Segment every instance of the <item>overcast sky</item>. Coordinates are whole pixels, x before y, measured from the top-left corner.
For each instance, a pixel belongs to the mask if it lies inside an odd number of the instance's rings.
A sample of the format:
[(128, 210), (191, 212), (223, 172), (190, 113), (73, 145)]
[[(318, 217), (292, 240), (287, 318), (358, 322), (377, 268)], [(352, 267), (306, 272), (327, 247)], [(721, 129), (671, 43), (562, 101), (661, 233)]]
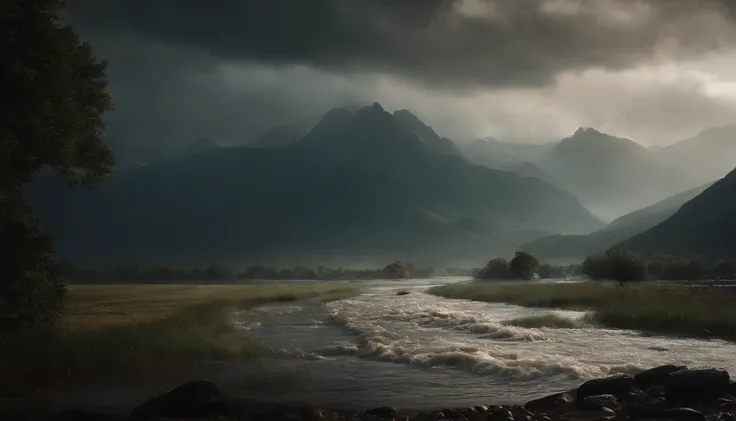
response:
[(68, 20), (90, 41), (99, 57), (109, 60), (108, 76), (117, 110), (110, 116), (109, 137), (115, 148), (133, 154), (156, 145), (172, 145), (205, 136), (223, 143), (243, 143), (274, 125), (304, 121), (337, 105), (380, 102), (388, 109), (409, 108), (441, 134), (459, 140), (490, 136), (519, 141), (549, 142), (572, 133), (578, 126), (590, 126), (649, 145), (672, 143), (710, 126), (736, 123), (736, 16), (729, 0), (185, 0), (68, 0)]

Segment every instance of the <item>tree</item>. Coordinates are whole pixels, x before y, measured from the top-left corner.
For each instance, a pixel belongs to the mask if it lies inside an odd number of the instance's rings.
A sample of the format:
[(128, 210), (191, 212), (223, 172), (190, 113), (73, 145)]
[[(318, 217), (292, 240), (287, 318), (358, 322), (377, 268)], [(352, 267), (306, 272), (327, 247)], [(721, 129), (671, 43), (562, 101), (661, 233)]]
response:
[(510, 278), (509, 264), (506, 259), (500, 258), (494, 258), (476, 275), (476, 279), (506, 279)]
[(590, 279), (596, 281), (607, 278), (608, 274), (607, 261), (605, 256), (601, 255), (593, 255), (587, 257), (584, 261), (582, 265), (582, 272)]
[(605, 255), (606, 264), (607, 278), (613, 280), (618, 281), (622, 287), (625, 282), (646, 280), (646, 267), (643, 261), (626, 249), (620, 248), (615, 248), (607, 251)]
[(40, 232), (37, 218), (22, 200), (21, 189), (37, 173), (48, 167), (68, 183), (92, 187), (104, 180), (112, 170), (113, 156), (99, 136), (104, 128), (103, 114), (112, 108), (105, 77), (105, 63), (96, 60), (89, 44), (81, 41), (71, 27), (62, 23), (58, 15), (62, 2), (58, 0), (5, 0), (0, 5), (0, 47), (4, 57), (0, 64), (0, 189), (0, 322), (8, 326), (49, 320), (60, 312), (65, 290), (60, 267), (52, 258), (54, 252), (52, 239)]
[(413, 265), (405, 261), (396, 261), (391, 263), (384, 267), (383, 272), (384, 276), (389, 279), (404, 279), (413, 277), (414, 270)]
[(714, 266), (713, 271), (713, 276), (719, 279), (730, 279), (728, 280), (736, 279), (736, 260), (721, 260)]
[(513, 277), (526, 280), (529, 280), (533, 278), (539, 268), (539, 262), (535, 256), (530, 253), (522, 251), (517, 251), (514, 256), (509, 265), (510, 273)]

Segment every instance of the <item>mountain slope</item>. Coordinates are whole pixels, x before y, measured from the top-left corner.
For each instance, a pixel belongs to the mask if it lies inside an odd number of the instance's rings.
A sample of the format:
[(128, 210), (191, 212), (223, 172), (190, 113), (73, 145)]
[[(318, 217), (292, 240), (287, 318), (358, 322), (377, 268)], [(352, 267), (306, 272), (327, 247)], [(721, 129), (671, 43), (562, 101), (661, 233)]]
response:
[(417, 117), (406, 109), (395, 111), (393, 115), (395, 119), (420, 140), (428, 151), (440, 155), (445, 155), (462, 156), (456, 145), (450, 140), (446, 138), (442, 138), (430, 127), (425, 124)]
[(620, 242), (645, 231), (664, 221), (675, 213), (681, 206), (699, 195), (713, 183), (709, 184), (672, 196), (655, 204), (620, 217), (598, 231), (585, 235), (554, 235), (540, 238), (522, 245), (521, 249), (529, 251), (542, 258), (563, 261), (579, 261), (589, 255), (604, 251)]
[(595, 213), (605, 218), (613, 218), (646, 206), (681, 191), (695, 187), (699, 184), (684, 175), (675, 167), (663, 164), (656, 156), (654, 152), (630, 140), (607, 135), (590, 128), (586, 129), (581, 128), (570, 137), (564, 139), (536, 162), (541, 169), (551, 174), (557, 182)]
[(274, 127), (243, 146), (249, 147), (270, 148), (279, 148), (286, 147), (291, 145), (303, 137), (307, 131), (303, 126), (294, 124), (292, 125), (283, 125)]
[(719, 179), (736, 167), (736, 125), (730, 125), (707, 129), (693, 137), (660, 149), (657, 154), (666, 162), (677, 165), (697, 180), (704, 182)]
[(194, 264), (215, 261), (292, 264), (299, 261), (377, 264), (389, 259), (406, 258), (421, 264), (480, 263), (493, 254), (513, 252), (516, 242), (508, 233), (524, 230), (586, 232), (602, 225), (570, 195), (539, 180), (468, 164), (462, 158), (429, 153), (419, 139), (376, 103), (353, 114), (339, 109), (331, 111), (302, 139), (287, 148), (225, 148), (118, 172), (96, 191), (61, 189), (54, 180), (38, 180), (28, 191), (29, 200), (40, 215), (45, 227), (58, 236), (60, 257), (89, 265), (136, 263)]
[(533, 144), (513, 143), (491, 138), (485, 138), (473, 141), (467, 144), (463, 151), (463, 155), (470, 161), (480, 165), (484, 165), (494, 169), (500, 169), (505, 170), (527, 162), (534, 162), (555, 145), (553, 144)]
[(658, 225), (623, 242), (621, 245), (646, 256), (660, 253), (680, 257), (699, 256), (710, 259), (733, 258), (736, 254), (736, 170), (732, 170), (727, 176), (715, 183), (698, 196), (685, 204), (672, 216)]

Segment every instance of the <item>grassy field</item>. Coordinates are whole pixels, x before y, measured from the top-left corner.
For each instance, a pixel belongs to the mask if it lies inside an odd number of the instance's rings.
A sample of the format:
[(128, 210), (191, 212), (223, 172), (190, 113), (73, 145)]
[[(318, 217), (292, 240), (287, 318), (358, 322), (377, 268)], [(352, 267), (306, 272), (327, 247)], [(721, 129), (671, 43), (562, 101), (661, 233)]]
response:
[(156, 378), (176, 371), (181, 367), (196, 361), (255, 357), (268, 352), (265, 348), (233, 328), (233, 311), (269, 302), (286, 302), (309, 298), (327, 301), (356, 295), (357, 290), (350, 287), (321, 284), (305, 285), (110, 285), (71, 286), (66, 309), (59, 326), (40, 328), (0, 339), (0, 371), (6, 381), (0, 383), (0, 396), (8, 396), (72, 382), (105, 378), (139, 380), (147, 375)]
[(736, 297), (732, 291), (721, 288), (688, 288), (679, 286), (629, 285), (622, 288), (608, 284), (585, 283), (559, 284), (495, 285), (491, 283), (470, 283), (431, 288), (430, 293), (443, 297), (488, 302), (500, 302), (530, 307), (553, 308), (590, 311), (589, 320), (607, 327), (634, 329), (663, 334), (722, 338), (736, 341)]

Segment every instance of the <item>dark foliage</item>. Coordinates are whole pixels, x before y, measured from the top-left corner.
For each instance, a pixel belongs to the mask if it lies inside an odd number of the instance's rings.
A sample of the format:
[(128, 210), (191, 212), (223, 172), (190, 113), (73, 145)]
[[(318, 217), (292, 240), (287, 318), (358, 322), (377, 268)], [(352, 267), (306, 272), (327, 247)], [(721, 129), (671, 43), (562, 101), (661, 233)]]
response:
[(113, 156), (99, 137), (103, 127), (102, 115), (113, 107), (106, 89), (105, 65), (94, 58), (90, 45), (81, 41), (71, 27), (63, 24), (57, 14), (63, 3), (58, 0), (7, 0), (0, 5), (0, 48), (3, 52), (3, 59), (0, 63), (0, 192), (0, 323), (7, 327), (52, 320), (61, 310), (65, 289), (59, 264), (53, 261), (53, 240), (39, 231), (39, 221), (21, 197), (21, 189), (36, 173), (50, 168), (67, 183), (92, 187), (108, 177), (113, 164)]
[[(417, 268), (407, 262), (394, 262), (381, 269), (356, 269), (330, 268), (323, 266), (312, 268), (304, 266), (297, 266), (290, 268), (281, 268), (266, 266), (253, 266), (242, 272), (238, 272), (231, 268), (217, 264), (186, 269), (163, 266), (142, 267), (137, 265), (126, 266), (110, 269), (96, 270), (73, 268), (67, 268), (65, 275), (74, 283), (84, 284), (133, 283), (227, 283), (245, 280), (345, 280), (390, 279), (431, 277), (433, 270), (429, 268)], [(402, 270), (395, 272), (391, 271), (397, 268)], [(397, 265), (397, 263), (405, 263), (406, 265)], [(407, 276), (393, 276), (397, 274)]]
[(539, 262), (535, 256), (530, 253), (522, 251), (517, 251), (513, 259), (509, 263), (509, 270), (511, 275), (515, 278), (529, 280), (533, 278), (539, 269)]

